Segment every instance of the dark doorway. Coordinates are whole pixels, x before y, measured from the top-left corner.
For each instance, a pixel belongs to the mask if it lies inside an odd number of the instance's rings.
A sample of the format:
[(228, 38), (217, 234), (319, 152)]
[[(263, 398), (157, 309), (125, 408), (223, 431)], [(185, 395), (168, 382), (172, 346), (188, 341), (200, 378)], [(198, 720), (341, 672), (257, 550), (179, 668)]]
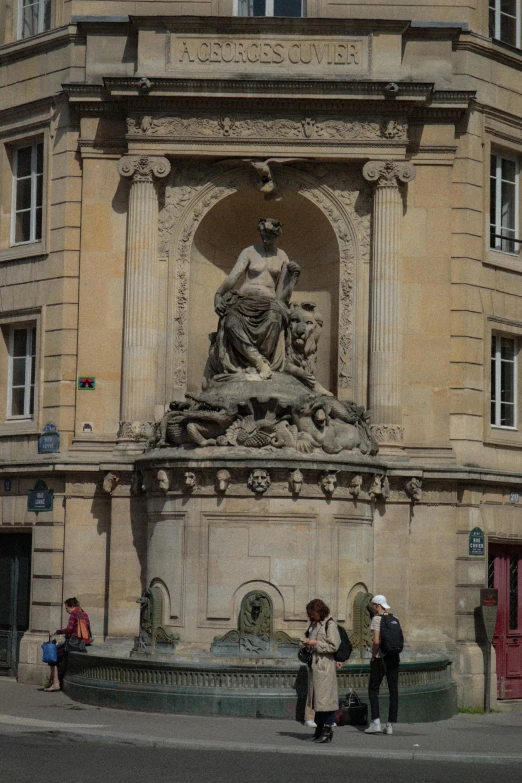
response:
[(522, 698), (522, 547), (490, 544), (489, 549), (488, 578), (488, 586), (497, 588), (499, 592), (498, 615), (493, 644), (496, 654), (498, 699)]
[(31, 533), (8, 533), (0, 532), (0, 675), (16, 675), (19, 656), (20, 641), (29, 624), (30, 585), (31, 569)]

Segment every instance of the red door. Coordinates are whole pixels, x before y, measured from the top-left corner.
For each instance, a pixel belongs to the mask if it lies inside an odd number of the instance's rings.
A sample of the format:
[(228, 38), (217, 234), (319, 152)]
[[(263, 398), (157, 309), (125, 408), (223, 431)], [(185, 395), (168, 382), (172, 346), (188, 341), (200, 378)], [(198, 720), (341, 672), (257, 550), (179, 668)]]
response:
[(522, 548), (505, 546), (490, 545), (489, 552), (488, 586), (498, 588), (498, 615), (493, 644), (496, 652), (498, 699), (522, 698)]

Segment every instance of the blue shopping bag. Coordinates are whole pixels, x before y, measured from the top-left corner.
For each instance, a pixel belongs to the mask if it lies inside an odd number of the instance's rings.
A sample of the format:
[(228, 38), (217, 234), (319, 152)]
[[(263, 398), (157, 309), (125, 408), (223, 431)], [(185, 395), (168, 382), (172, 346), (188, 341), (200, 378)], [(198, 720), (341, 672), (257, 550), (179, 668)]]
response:
[(49, 635), (49, 641), (42, 644), (43, 655), (42, 658), (43, 663), (52, 664), (56, 664), (58, 659), (57, 646), (55, 640), (51, 641), (51, 637)]

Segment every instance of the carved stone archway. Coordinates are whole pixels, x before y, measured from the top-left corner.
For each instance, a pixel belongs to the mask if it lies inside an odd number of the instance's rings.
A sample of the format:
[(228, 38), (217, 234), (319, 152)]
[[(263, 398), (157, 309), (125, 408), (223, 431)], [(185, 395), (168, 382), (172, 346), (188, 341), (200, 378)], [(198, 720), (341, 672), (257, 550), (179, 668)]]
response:
[[(223, 163), (195, 161), (183, 161), (173, 165), (173, 171), (166, 185), (164, 206), (160, 214), (160, 254), (169, 259), (166, 382), (167, 399), (174, 399), (184, 392), (187, 380), (188, 326), (189, 304), (189, 280), (191, 249), (196, 232), (205, 215), (222, 199), (244, 188), (256, 187), (255, 173), (245, 167), (230, 168)], [(278, 182), (283, 189), (291, 190), (309, 200), (325, 214), (339, 243), (340, 272), (339, 281), (339, 307), (338, 388), (342, 395), (354, 397), (356, 384), (355, 339), (356, 315), (356, 281), (361, 263), (368, 261), (370, 252), (370, 223), (372, 206), (371, 191), (361, 175), (347, 164), (321, 164), (298, 163), (284, 167), (278, 173)]]

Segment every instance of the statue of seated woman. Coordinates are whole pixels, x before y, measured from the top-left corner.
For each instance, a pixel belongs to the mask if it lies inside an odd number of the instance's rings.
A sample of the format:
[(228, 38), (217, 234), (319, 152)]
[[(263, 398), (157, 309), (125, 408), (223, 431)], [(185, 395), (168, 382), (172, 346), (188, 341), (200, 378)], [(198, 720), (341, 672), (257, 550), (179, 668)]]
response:
[(261, 379), (268, 379), (274, 371), (282, 370), (284, 363), (284, 339), (283, 334), (289, 319), (289, 301), (300, 272), (299, 265), (289, 260), (285, 252), (277, 248), (275, 243), (282, 231), (281, 222), (263, 217), (257, 224), (262, 243), (250, 246), (241, 252), (232, 270), (216, 292), (214, 306), (219, 318), (218, 329), (211, 347), (207, 370), (210, 376), (256, 370)]

